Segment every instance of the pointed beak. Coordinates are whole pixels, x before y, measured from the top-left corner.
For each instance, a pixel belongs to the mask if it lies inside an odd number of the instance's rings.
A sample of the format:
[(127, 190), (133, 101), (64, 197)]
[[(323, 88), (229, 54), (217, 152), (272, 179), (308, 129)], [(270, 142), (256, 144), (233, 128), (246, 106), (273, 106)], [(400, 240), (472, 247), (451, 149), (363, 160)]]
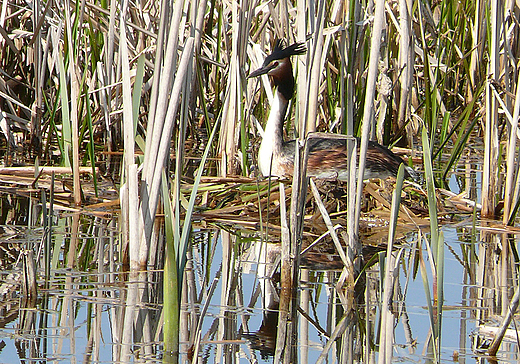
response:
[(254, 71), (247, 76), (248, 80), (250, 78), (257, 77), (261, 75), (266, 74), (275, 67), (275, 65), (271, 65), (269, 66), (264, 66)]

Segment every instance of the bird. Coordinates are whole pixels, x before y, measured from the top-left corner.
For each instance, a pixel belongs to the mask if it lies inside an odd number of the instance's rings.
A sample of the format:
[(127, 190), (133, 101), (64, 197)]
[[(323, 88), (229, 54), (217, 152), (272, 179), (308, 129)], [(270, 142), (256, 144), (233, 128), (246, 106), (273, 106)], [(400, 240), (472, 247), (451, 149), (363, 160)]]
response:
[[(273, 51), (265, 59), (261, 67), (248, 75), (248, 79), (267, 74), (270, 78), (275, 88), (275, 94), (258, 153), (258, 167), (263, 177), (292, 177), (294, 168), (295, 140), (284, 141), (283, 129), (289, 102), (294, 95), (295, 83), (291, 60), (292, 56), (304, 54), (307, 50), (304, 42), (297, 42), (284, 48), (284, 43), (281, 39), (276, 41)], [(347, 139), (317, 137), (307, 139), (308, 157), (306, 172), (307, 176), (322, 179), (348, 180), (348, 160)], [(363, 178), (364, 180), (374, 178), (384, 179), (390, 176), (396, 176), (400, 165), (405, 163), (402, 159), (387, 148), (373, 141), (369, 141)], [(417, 179), (417, 172), (412, 168), (405, 165), (405, 177)], [(358, 144), (360, 140), (356, 137)]]

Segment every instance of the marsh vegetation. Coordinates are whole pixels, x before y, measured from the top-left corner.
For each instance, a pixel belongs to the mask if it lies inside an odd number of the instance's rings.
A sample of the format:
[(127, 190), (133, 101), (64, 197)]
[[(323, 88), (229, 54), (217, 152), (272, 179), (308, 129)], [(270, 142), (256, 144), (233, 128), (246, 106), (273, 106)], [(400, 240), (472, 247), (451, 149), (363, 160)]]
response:
[[(518, 173), (519, 63), (519, 8), (513, 1), (413, 1), (221, 2), (217, 1), (97, 2), (5, 0), (0, 10), (0, 191), (2, 232), (0, 242), (0, 360), (114, 362), (324, 362), (459, 361), (518, 361), (518, 338), (514, 324), (518, 297), (517, 213), (520, 202)], [(289, 106), (284, 132), (298, 140), (292, 179), (260, 178), (257, 165), (258, 146), (273, 94), (268, 78), (246, 79), (261, 64), (278, 39), (306, 42), (307, 52), (294, 57), (296, 93)], [(316, 131), (360, 137), (358, 154), (353, 152), (349, 181), (341, 182), (306, 179), (306, 142)], [(394, 179), (362, 181), (368, 139), (388, 146), (424, 177), (419, 181), (403, 180), (403, 169)]]

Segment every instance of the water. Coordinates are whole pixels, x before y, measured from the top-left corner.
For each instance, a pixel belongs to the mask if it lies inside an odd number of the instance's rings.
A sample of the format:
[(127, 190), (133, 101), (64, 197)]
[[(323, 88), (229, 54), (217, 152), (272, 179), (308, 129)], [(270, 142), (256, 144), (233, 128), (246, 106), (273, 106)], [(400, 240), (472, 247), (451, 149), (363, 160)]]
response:
[[(45, 280), (45, 229), (4, 224), (0, 241), (0, 296), (0, 363), (33, 362), (81, 362), (110, 363), (124, 360), (125, 354), (133, 362), (162, 362), (162, 270), (153, 270), (133, 276), (125, 273), (121, 258), (123, 254), (117, 227), (117, 215), (111, 218), (61, 214), (56, 220), (51, 235), (50, 261), (53, 268)], [(184, 362), (195, 353), (201, 362), (250, 363), (271, 363), (278, 326), (276, 311), (267, 309), (276, 305), (277, 288), (276, 259), (266, 259), (266, 263), (258, 264), (259, 246), (258, 231), (242, 229), (237, 224), (223, 225), (224, 231), (206, 221), (206, 228), (197, 228), (194, 234), (187, 267), (181, 317), (181, 358)], [(516, 236), (495, 232), (486, 233), (484, 228), (474, 231), (471, 215), (458, 214), (452, 223), (443, 225), (445, 256), (441, 362), (454, 361), (460, 363), (487, 362), (476, 348), (490, 339), (484, 334), (499, 323), (516, 282), (516, 272), (507, 238), (516, 246)], [(426, 294), (417, 252), (422, 256), (424, 263), (423, 273), (428, 277), (428, 289), (433, 297), (430, 261), (424, 240), (420, 247), (417, 232), (410, 231), (401, 241), (402, 252), (398, 267), (399, 283), (395, 288), (393, 311), (398, 319), (395, 328), (394, 362), (430, 362), (434, 357), (428, 346), (431, 326)], [(343, 312), (337, 284), (341, 271), (324, 270), (321, 266), (319, 270), (304, 270), (299, 288), (301, 296), (308, 296), (308, 303), (302, 302), (298, 325), (297, 348), (300, 362), (316, 363)], [(377, 360), (377, 352), (366, 353), (366, 338), (373, 344), (379, 335), (381, 274), (379, 265), (375, 264), (366, 271), (366, 294), (357, 299), (356, 312), (348, 326), (352, 336), (340, 335), (326, 356), (328, 363), (338, 362), (342, 345), (353, 345), (351, 352), (354, 362), (370, 362), (367, 357)], [(511, 363), (519, 361), (516, 337), (509, 335), (502, 345), (497, 358), (500, 363)], [(37, 284), (36, 297), (29, 299), (23, 286), (25, 272), (30, 270), (30, 262), (35, 263)], [(451, 191), (459, 191), (459, 182), (453, 176), (449, 181)], [(134, 303), (128, 299), (130, 289), (138, 292), (139, 300)], [(29, 221), (19, 213), (12, 213), (12, 221)], [(494, 222), (476, 221), (476, 227), (484, 227)], [(124, 321), (129, 309), (134, 315), (130, 323)], [(269, 244), (277, 258), (277, 245)], [(31, 224), (38, 227), (35, 211)], [(196, 348), (197, 333), (200, 333), (200, 346)]]
[[(446, 260), (444, 292), (445, 301), (442, 328), (442, 361), (452, 360), (456, 357), (458, 362), (474, 361), (476, 353), (473, 349), (478, 332), (478, 318), (482, 317), (482, 313), (493, 309), (480, 305), (478, 297), (479, 286), (473, 284), (466, 284), (468, 272), (461, 263), (462, 249), (467, 249), (468, 244), (464, 241), (466, 232), (472, 226), (443, 226), (446, 242)], [(408, 316), (408, 326), (404, 325), (402, 316), (396, 327), (396, 341), (394, 357), (395, 362), (421, 362), (428, 359), (429, 355), (425, 354), (425, 344), (428, 340), (430, 328), (429, 317), (423, 283), (419, 274), (416, 279), (408, 278), (410, 274), (409, 268), (403, 265), (399, 271), (401, 287), (403, 294), (400, 310), (405, 310)], [(315, 307), (310, 314), (326, 328), (327, 316), (332, 314), (341, 306), (336, 302), (331, 302), (329, 292), (332, 296), (335, 290), (334, 286), (336, 282), (333, 277), (331, 282), (321, 283), (317, 282), (311, 283), (304, 289), (312, 292), (315, 299)], [(299, 344), (302, 352), (306, 347), (309, 352), (309, 363), (315, 362), (326, 342), (326, 338), (311, 328), (309, 335), (309, 342)], [(502, 362), (516, 362), (518, 358), (516, 352), (518, 347), (510, 339), (505, 345), (508, 349), (500, 353), (499, 358)], [(369, 271), (367, 280), (374, 280), (366, 286), (379, 285), (377, 267)], [(311, 280), (315, 280), (321, 274), (330, 277), (330, 272), (310, 272)], [(406, 328), (410, 332), (413, 339), (412, 346), (405, 337)], [(250, 280), (242, 275), (243, 287), (247, 287)], [(246, 310), (246, 307), (237, 307), (238, 311)], [(329, 355), (329, 359), (333, 361), (334, 355)], [(217, 303), (213, 307), (223, 307)], [(475, 253), (479, 254), (480, 245)], [(427, 260), (426, 252), (422, 256)], [(407, 248), (407, 254), (411, 251)]]

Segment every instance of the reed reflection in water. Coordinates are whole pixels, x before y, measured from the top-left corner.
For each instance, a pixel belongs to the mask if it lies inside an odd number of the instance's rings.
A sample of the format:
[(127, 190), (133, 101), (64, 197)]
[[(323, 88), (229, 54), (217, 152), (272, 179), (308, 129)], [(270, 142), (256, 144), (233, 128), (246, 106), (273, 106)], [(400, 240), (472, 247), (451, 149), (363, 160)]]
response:
[[(78, 361), (108, 363), (119, 361), (162, 362), (162, 271), (153, 269), (130, 276), (118, 261), (124, 253), (117, 234), (117, 220), (81, 215), (70, 215), (55, 221), (52, 231), (8, 226), (2, 226), (1, 249), (1, 362), (52, 360), (64, 362)], [(278, 264), (278, 244), (260, 242), (254, 231), (207, 229), (193, 231), (181, 305), (181, 361), (196, 358), (201, 362), (271, 362), (277, 330)], [(493, 227), (479, 221), (477, 235), (470, 219), (442, 227), (446, 242), (446, 270), (441, 359), (474, 361), (474, 355), (485, 350), (512, 296), (516, 272), (511, 246), (516, 244), (515, 231), (497, 234)], [(340, 270), (325, 270), (323, 265), (313, 266), (318, 254), (330, 262), (335, 260), (326, 250), (311, 251), (301, 272), (298, 344), (297, 351), (301, 362), (316, 363), (322, 353), (329, 362), (342, 362), (347, 348), (352, 362), (376, 362), (380, 325), (381, 253), (371, 251), (373, 260), (358, 283), (362, 289), (353, 302), (356, 314), (346, 314), (340, 296), (344, 288), (338, 285)], [(423, 285), (414, 268), (419, 253), (428, 262), (428, 251), (419, 242), (419, 235), (413, 233), (396, 251), (398, 277), (390, 310), (398, 321), (395, 329), (394, 361), (421, 360), (430, 357), (428, 319)], [(516, 362), (518, 349), (515, 332), (509, 330), (498, 354), (501, 362)], [(49, 276), (45, 275), (45, 243), (51, 242)], [(130, 322), (124, 318), (131, 309), (133, 314)]]

